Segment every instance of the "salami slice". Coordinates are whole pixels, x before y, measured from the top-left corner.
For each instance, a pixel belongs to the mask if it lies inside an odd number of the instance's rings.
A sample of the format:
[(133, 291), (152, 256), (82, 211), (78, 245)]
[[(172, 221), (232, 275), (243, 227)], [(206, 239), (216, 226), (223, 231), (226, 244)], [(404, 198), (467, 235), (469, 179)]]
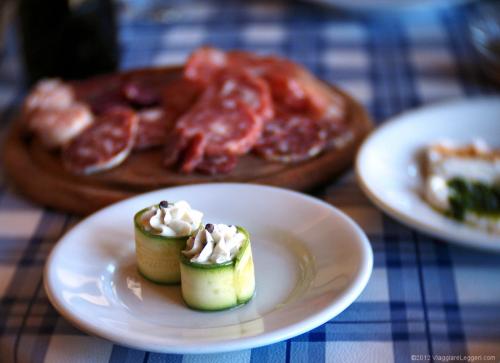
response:
[(117, 72), (112, 74), (99, 75), (83, 80), (76, 80), (71, 83), (74, 88), (76, 96), (80, 101), (91, 102), (93, 99), (98, 98), (110, 93), (118, 93), (123, 83), (123, 76)]
[(229, 173), (236, 167), (238, 160), (236, 156), (228, 154), (222, 154), (220, 155), (205, 156), (201, 162), (197, 165), (196, 170), (201, 173), (210, 175), (225, 174)]
[(164, 156), (163, 161), (163, 165), (168, 168), (173, 167), (180, 161), (181, 155), (188, 145), (188, 139), (184, 137), (179, 131), (175, 130), (170, 132), (165, 141)]
[(136, 108), (140, 108), (157, 106), (161, 103), (163, 89), (173, 78), (172, 72), (161, 68), (156, 69), (140, 70), (131, 71), (124, 76), (123, 83), (121, 90), (122, 95), (126, 101)]
[(187, 111), (197, 100), (203, 89), (199, 84), (184, 78), (179, 78), (170, 82), (163, 88), (162, 97), (162, 106), (177, 116), (179, 116)]
[(248, 72), (254, 77), (261, 77), (265, 79), (270, 87), (273, 99), (277, 102), (295, 110), (301, 110), (310, 105), (319, 112), (324, 111), (324, 98), (323, 93), (317, 91), (311, 81), (314, 77), (301, 66), (286, 59), (270, 56), (260, 56), (244, 51), (233, 51), (225, 53), (218, 49), (206, 47), (194, 52), (190, 57), (184, 71), (185, 77), (205, 85), (209, 84), (221, 71), (244, 70)]
[(326, 112), (324, 117), (318, 121), (318, 122), (325, 131), (327, 136), (326, 139), (326, 148), (341, 148), (354, 137), (352, 130), (349, 124), (349, 118), (345, 116), (344, 107), (340, 108), (336, 105), (332, 105), (330, 109)]
[(227, 54), (228, 64), (235, 67), (243, 67), (254, 75), (262, 77), (268, 82), (273, 98), (276, 102), (293, 110), (302, 111), (306, 109), (313, 113), (314, 117), (319, 118), (324, 116), (328, 108), (337, 103), (337, 99), (333, 91), (315, 77), (310, 72), (300, 65), (289, 60), (282, 58), (273, 56), (259, 57), (251, 53), (239, 51), (234, 51)]
[(209, 175), (224, 174), (228, 173), (236, 167), (238, 159), (236, 156), (229, 154), (211, 155), (209, 156), (205, 155), (206, 144), (206, 140), (204, 136), (199, 133), (188, 140), (175, 133), (171, 133), (167, 139), (168, 140), (165, 149), (165, 154), (164, 165), (168, 167), (174, 166), (180, 162), (180, 170), (184, 173), (190, 173), (194, 171)]
[(124, 84), (121, 90), (123, 97), (132, 105), (138, 107), (150, 107), (159, 104), (161, 96), (158, 89), (147, 84), (136, 80), (137, 81), (130, 81)]
[(313, 113), (316, 118), (328, 118), (332, 116), (336, 118), (345, 118), (345, 105), (342, 97), (338, 93), (321, 81), (316, 78), (309, 72), (304, 69), (298, 75), (297, 77), (306, 95), (308, 109)]
[(326, 132), (319, 123), (314, 120), (308, 115), (284, 110), (280, 110), (276, 117), (265, 125), (261, 136), (254, 149), (257, 154), (268, 160), (289, 163), (300, 162), (311, 158), (319, 154), (325, 148), (326, 140)]
[(73, 85), (77, 99), (89, 106), (94, 114), (99, 115), (105, 113), (111, 109), (118, 106), (123, 107), (129, 107), (129, 105), (123, 97), (122, 98), (121, 90), (123, 83), (122, 77), (118, 74), (112, 74), (108, 75), (104, 75), (96, 76), (86, 80), (74, 81)]
[[(206, 88), (194, 106), (177, 120), (174, 136), (185, 141), (174, 141), (179, 145), (183, 145), (186, 149), (181, 155), (177, 155), (169, 145), (166, 149), (166, 165), (176, 164), (171, 156), (180, 156), (181, 172), (190, 172), (196, 169), (198, 164), (203, 160), (207, 160), (201, 168), (208, 173), (214, 172), (218, 169), (231, 171), (236, 162), (236, 158), (227, 158), (227, 162), (223, 164), (221, 158), (215, 159), (211, 162), (208, 158), (214, 155), (240, 155), (249, 151), (253, 146), (261, 133), (263, 122), (268, 120), (273, 114), (271, 95), (265, 82), (242, 71), (236, 72), (223, 71), (214, 77), (213, 83)], [(177, 102), (174, 94), (165, 101), (174, 105), (179, 104), (182, 109), (188, 101), (185, 100)]]
[(218, 71), (227, 66), (227, 58), (225, 52), (215, 48), (209, 47), (202, 47), (192, 53), (186, 63), (184, 70), (184, 77), (189, 80), (196, 82), (202, 85), (207, 85)]
[(180, 171), (184, 173), (189, 173), (193, 172), (198, 165), (202, 161), (206, 146), (207, 140), (202, 134), (197, 134), (191, 138), (187, 147), (184, 151)]
[(113, 110), (114, 109), (124, 108), (129, 109), (130, 105), (125, 101), (124, 101), (122, 97), (116, 94), (109, 94), (102, 97), (94, 99), (90, 104), (92, 111), (95, 115), (101, 115)]
[(97, 119), (93, 126), (87, 129), (70, 143), (67, 147), (62, 150), (62, 155), (63, 163), (66, 169), (76, 174), (90, 174), (115, 167), (125, 160), (129, 154), (133, 146), (137, 131), (137, 115), (132, 111), (124, 109), (115, 109), (104, 114)]
[(259, 56), (252, 53), (241, 51), (232, 51), (227, 53), (228, 63), (231, 67), (238, 68), (243, 68), (254, 76), (261, 77), (265, 79), (270, 87), (273, 99), (277, 102), (293, 109), (303, 109), (307, 103), (307, 96), (297, 76), (300, 71), (300, 66), (288, 60), (282, 58), (271, 56)]
[(212, 100), (219, 99), (221, 102), (229, 105), (236, 102), (240, 102), (246, 104), (257, 116), (263, 123), (273, 117), (274, 112), (270, 90), (266, 82), (259, 77), (251, 76), (248, 72), (240, 70), (226, 70), (220, 72), (214, 79), (214, 83), (209, 86), (202, 95), (202, 100), (212, 102)]
[(134, 150), (143, 150), (164, 145), (169, 133), (174, 126), (174, 120), (168, 116), (162, 108), (148, 108), (137, 112), (138, 120), (138, 128), (137, 135), (134, 146)]
[(221, 71), (229, 71), (237, 69), (243, 69), (248, 72), (254, 77), (262, 77), (268, 84), (274, 101), (291, 109), (300, 112), (307, 110), (316, 118), (322, 118), (330, 104), (335, 102), (330, 89), (302, 66), (289, 60), (274, 56), (260, 56), (244, 51), (231, 51), (226, 53), (214, 48), (205, 47), (194, 52), (189, 59), (185, 69), (185, 77), (205, 85), (209, 84)]
[(207, 155), (215, 155), (228, 153), (235, 155), (240, 155), (245, 153), (251, 149), (260, 135), (262, 128), (262, 123), (253, 111), (249, 109), (247, 105), (239, 101), (225, 103), (218, 99), (210, 101), (202, 100), (178, 120), (176, 128), (180, 135), (189, 140), (197, 134), (201, 134), (206, 140), (206, 146), (205, 151)]
[(302, 110), (306, 108), (308, 103), (305, 90), (297, 79), (285, 73), (273, 73), (271, 72), (266, 74), (265, 78), (268, 83), (272, 93), (273, 100), (280, 105), (284, 105), (294, 110)]

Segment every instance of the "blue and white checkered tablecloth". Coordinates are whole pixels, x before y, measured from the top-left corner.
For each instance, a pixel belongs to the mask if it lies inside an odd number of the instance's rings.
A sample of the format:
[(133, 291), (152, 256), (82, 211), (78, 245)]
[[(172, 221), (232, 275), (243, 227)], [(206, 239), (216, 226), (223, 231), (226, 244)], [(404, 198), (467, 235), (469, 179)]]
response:
[[(365, 198), (355, 183), (352, 172), (311, 193), (338, 207), (355, 219), (369, 236), (375, 255), (373, 275), (365, 291), (348, 309), (327, 323), (307, 333), (283, 342), (254, 349), (214, 355), (180, 355), (151, 353), (127, 348), (97, 337), (88, 336), (69, 325), (50, 305), (42, 287), (42, 271), (47, 255), (63, 232), (76, 222), (78, 218), (32, 204), (15, 191), (2, 174), (0, 181), (0, 362), (147, 362), (151, 363), (168, 362), (360, 362), (461, 361), (500, 362), (500, 255), (465, 249), (425, 236), (384, 215)], [(467, 20), (472, 7), (439, 9), (401, 16), (351, 17), (305, 3), (216, 1), (182, 2), (175, 6), (153, 5), (136, 1), (122, 4), (120, 35), (122, 51), (122, 68), (181, 63), (192, 50), (203, 44), (281, 54), (305, 65), (322, 78), (337, 84), (360, 100), (378, 123), (407, 109), (444, 99), (494, 93), (500, 90), (483, 75), (478, 65), (478, 58), (467, 35)], [(7, 48), (0, 56), (0, 87), (1, 137), (5, 134), (6, 125), (23, 95), (19, 62), (10, 37)]]

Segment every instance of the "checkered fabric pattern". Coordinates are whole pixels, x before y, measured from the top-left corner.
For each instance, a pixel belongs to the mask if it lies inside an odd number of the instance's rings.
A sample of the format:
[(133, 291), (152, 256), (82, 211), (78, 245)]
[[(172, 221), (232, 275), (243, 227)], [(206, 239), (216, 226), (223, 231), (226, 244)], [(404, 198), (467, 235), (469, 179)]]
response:
[[(326, 186), (311, 193), (338, 207), (355, 219), (369, 236), (375, 255), (373, 274), (365, 291), (352, 305), (337, 317), (312, 331), (283, 342), (250, 350), (210, 355), (187, 355), (159, 354), (130, 349), (96, 337), (89, 336), (72, 327), (50, 306), (42, 286), (42, 271), (47, 255), (62, 233), (78, 220), (74, 217), (35, 205), (18, 195), (2, 174), (0, 178), (0, 362), (150, 362), (257, 362), (404, 362), (415, 361), (442, 361), (449, 355), (482, 356), (475, 361), (500, 362), (500, 255), (465, 249), (426, 236), (398, 223), (375, 208), (363, 195), (350, 172)], [(283, 55), (305, 65), (321, 78), (336, 84), (352, 94), (365, 105), (377, 123), (410, 108), (444, 99), (494, 93), (500, 89), (485, 77), (478, 67), (478, 58), (467, 35), (467, 19), (474, 7), (437, 9), (414, 14), (353, 17), (307, 3), (210, 1), (174, 4), (134, 1), (121, 3), (120, 34), (122, 53), (122, 68), (182, 63), (193, 49), (203, 44), (211, 44), (225, 49), (236, 48)], [(0, 52), (0, 91), (1, 137), (24, 92), (21, 69), (16, 55), (14, 37), (10, 33), (6, 48)]]

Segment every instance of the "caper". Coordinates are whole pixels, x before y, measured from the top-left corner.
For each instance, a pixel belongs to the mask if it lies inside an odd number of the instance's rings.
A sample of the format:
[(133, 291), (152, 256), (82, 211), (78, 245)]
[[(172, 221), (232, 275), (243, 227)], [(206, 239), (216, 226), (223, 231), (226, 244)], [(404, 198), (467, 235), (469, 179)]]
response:
[(205, 225), (205, 229), (210, 233), (212, 233), (214, 230), (214, 225), (210, 223), (209, 223)]

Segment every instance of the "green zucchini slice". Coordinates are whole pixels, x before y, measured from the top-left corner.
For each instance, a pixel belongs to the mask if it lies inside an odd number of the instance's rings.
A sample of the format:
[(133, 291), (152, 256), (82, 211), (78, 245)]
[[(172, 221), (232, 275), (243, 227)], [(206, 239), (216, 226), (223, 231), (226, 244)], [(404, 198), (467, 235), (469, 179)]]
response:
[(179, 237), (172, 238), (154, 234), (147, 231), (144, 227), (142, 222), (142, 215), (151, 208), (146, 208), (135, 214), (134, 218), (136, 254), (138, 269), (141, 274), (150, 281), (161, 284), (176, 284), (180, 282), (180, 277), (179, 258), (189, 236)]
[(180, 255), (181, 285), (182, 295), (184, 300), (189, 307), (199, 310), (212, 311), (223, 310), (235, 307), (246, 303), (253, 297), (255, 290), (255, 286), (254, 267), (251, 248), (250, 237), (247, 231), (241, 227), (237, 227), (239, 232), (245, 233), (246, 238), (235, 258), (231, 261), (220, 264), (205, 264), (192, 262), (182, 254)]

